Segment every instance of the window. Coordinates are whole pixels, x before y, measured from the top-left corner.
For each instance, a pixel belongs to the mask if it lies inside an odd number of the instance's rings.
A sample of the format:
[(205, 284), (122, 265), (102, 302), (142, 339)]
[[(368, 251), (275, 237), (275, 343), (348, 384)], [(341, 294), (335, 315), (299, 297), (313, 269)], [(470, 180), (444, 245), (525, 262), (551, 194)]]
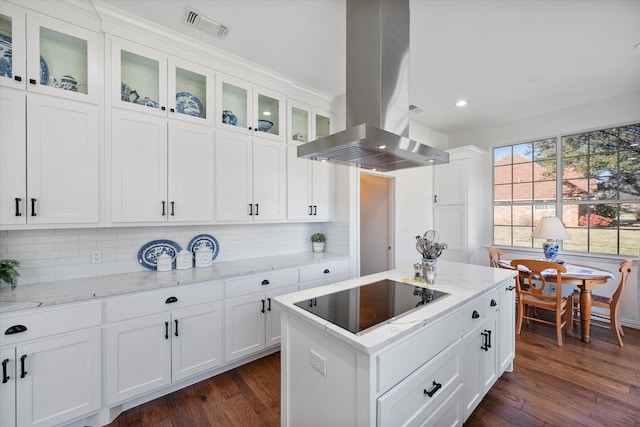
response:
[(493, 192), (494, 244), (521, 247), (541, 247), (543, 241), (531, 239), (531, 234), (535, 225), (543, 216), (557, 216), (561, 218), (571, 236), (570, 240), (562, 242), (564, 250), (634, 256), (640, 251), (640, 124), (619, 127), (594, 131), (495, 148), (493, 152)]

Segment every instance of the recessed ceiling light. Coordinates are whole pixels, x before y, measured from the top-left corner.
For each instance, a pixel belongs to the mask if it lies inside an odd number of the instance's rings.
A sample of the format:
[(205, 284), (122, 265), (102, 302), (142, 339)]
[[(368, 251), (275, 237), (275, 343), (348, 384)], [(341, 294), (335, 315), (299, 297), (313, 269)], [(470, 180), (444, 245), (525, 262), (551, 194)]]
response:
[(379, 149), (381, 149), (381, 150), (386, 148), (388, 146), (384, 145), (380, 145), (376, 147)]
[(455, 105), (458, 107), (463, 107), (467, 105), (467, 101), (463, 99), (462, 99), (458, 101), (457, 101)]
[(271, 112), (269, 111), (264, 111), (262, 114), (265, 116), (270, 116), (271, 114)]

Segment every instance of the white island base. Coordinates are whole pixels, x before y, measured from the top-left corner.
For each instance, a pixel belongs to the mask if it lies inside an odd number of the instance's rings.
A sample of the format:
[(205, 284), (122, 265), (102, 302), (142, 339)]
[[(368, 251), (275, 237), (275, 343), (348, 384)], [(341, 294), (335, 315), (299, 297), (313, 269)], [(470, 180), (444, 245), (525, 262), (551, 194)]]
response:
[(441, 261), (434, 289), (451, 294), (361, 335), (354, 334), (298, 307), (294, 303), (385, 279), (407, 281), (411, 271), (395, 270), (277, 297), (276, 302), (282, 307), (282, 402), (281, 413), (283, 426), (388, 426), (413, 425), (436, 426), (462, 425), (486, 393), (504, 371), (511, 371), (514, 354), (514, 273), (508, 270)]

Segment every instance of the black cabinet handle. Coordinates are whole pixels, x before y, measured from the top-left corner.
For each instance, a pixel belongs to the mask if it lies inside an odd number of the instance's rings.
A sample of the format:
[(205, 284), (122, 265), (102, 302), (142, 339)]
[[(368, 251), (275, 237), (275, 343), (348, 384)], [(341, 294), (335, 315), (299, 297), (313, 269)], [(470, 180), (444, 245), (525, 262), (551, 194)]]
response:
[(490, 306), (492, 307), (496, 307), (497, 305), (497, 303), (493, 298), (490, 302)]
[(433, 385), (431, 389), (430, 390), (424, 389), (424, 395), (426, 395), (431, 398), (437, 391), (441, 389), (442, 385), (441, 383), (437, 383), (436, 381), (433, 381)]
[(313, 212), (312, 205), (310, 205), (308, 206), (309, 210), (309, 215), (313, 215)]
[(330, 272), (330, 270), (328, 269), (326, 269), (322, 272), (325, 274), (329, 274)]
[(256, 203), (255, 206), (256, 206), (256, 210), (255, 214), (256, 216), (259, 215), (259, 204)]
[(167, 304), (174, 303), (178, 301), (177, 297), (173, 296), (169, 297), (165, 300), (166, 305)]
[(482, 350), (489, 351), (489, 348), (491, 348), (491, 331), (485, 329), (481, 334), (483, 337), (484, 342), (482, 346), (481, 347)]
[(19, 82), (22, 81), (22, 77), (20, 76), (14, 76), (14, 79)]
[(250, 125), (248, 128), (249, 130), (253, 130), (253, 129)]
[(175, 112), (175, 109), (174, 108), (170, 108), (170, 112), (173, 113)]
[(33, 85), (36, 85), (37, 81), (36, 79), (29, 79), (29, 83)]
[(21, 212), (20, 211), (20, 202), (23, 200), (20, 198), (15, 198), (15, 216), (20, 217), (18, 216), (22, 216)]
[(27, 372), (25, 369), (25, 360), (27, 357), (27, 355), (22, 355), (20, 359), (21, 361), (21, 378), (25, 378), (27, 374)]
[(510, 286), (505, 289), (508, 291), (512, 291), (516, 288), (514, 286)]
[(261, 284), (262, 285), (269, 285), (270, 283), (270, 281), (266, 279), (262, 281)]
[(165, 339), (169, 340), (169, 322), (167, 321), (165, 321)]
[(262, 302), (262, 306), (261, 313), (265, 313), (265, 302), (267, 302), (263, 299), (260, 301)]
[(9, 359), (4, 359), (2, 362), (2, 368), (3, 376), (2, 383), (7, 383), (10, 378), (7, 374), (7, 365), (9, 361)]
[(36, 198), (31, 198), (31, 216), (37, 216), (37, 213), (35, 211), (35, 204), (37, 200)]
[(472, 319), (476, 319), (480, 317), (480, 315), (475, 309), (472, 314)]
[(437, 197), (439, 196), (435, 195), (434, 196), (434, 203), (437, 203)]
[(165, 216), (165, 206), (166, 202), (164, 201), (161, 202), (162, 206), (162, 211), (161, 215), (164, 216)]
[(313, 205), (313, 214), (314, 216), (317, 215), (317, 205)]
[(313, 299), (310, 299), (308, 302), (308, 307), (313, 307)]
[(174, 211), (174, 207), (175, 203), (174, 201), (171, 201), (171, 214), (169, 215), (173, 216), (175, 215)]
[(19, 324), (10, 327), (6, 330), (4, 334), (6, 335), (10, 335), (27, 331), (27, 327), (23, 325)]
[(488, 336), (488, 342), (487, 347), (490, 348), (491, 348), (492, 344), (491, 346), (491, 339), (492, 331), (490, 330), (484, 330), (487, 332)]
[(178, 326), (179, 322), (178, 319), (175, 319), (175, 332), (174, 334), (177, 338), (179, 335), (178, 330)]
[(253, 204), (249, 204), (249, 215), (252, 216), (253, 214)]
[(161, 106), (161, 110), (164, 111), (166, 111), (166, 107), (165, 106)]
[(268, 302), (268, 306), (267, 311), (272, 311), (271, 308), (271, 298), (267, 298)]

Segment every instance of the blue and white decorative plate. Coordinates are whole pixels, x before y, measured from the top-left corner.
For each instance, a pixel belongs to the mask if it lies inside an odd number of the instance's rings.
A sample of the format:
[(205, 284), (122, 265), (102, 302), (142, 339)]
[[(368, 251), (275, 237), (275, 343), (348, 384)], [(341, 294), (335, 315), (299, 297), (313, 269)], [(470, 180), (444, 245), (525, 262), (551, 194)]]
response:
[(4, 34), (0, 33), (0, 76), (9, 77), (9, 78), (13, 77), (12, 72), (12, 44), (11, 37)]
[(176, 108), (179, 113), (188, 115), (196, 117), (202, 117), (203, 110), (203, 106), (200, 100), (194, 95), (187, 92), (180, 92), (176, 94)]
[(40, 84), (43, 85), (48, 85), (49, 81), (49, 73), (48, 66), (45, 60), (41, 55), (40, 58)]
[(212, 235), (206, 234), (200, 234), (191, 239), (188, 245), (188, 250), (192, 252), (195, 258), (195, 251), (203, 246), (208, 248), (212, 250), (212, 262), (218, 256), (219, 250), (219, 245), (217, 240)]
[(144, 267), (155, 271), (157, 267), (157, 257), (163, 253), (166, 253), (172, 257), (173, 266), (175, 267), (176, 257), (177, 253), (181, 251), (182, 249), (179, 244), (171, 240), (162, 239), (158, 240), (154, 240), (147, 243), (141, 247), (138, 253), (138, 262)]

